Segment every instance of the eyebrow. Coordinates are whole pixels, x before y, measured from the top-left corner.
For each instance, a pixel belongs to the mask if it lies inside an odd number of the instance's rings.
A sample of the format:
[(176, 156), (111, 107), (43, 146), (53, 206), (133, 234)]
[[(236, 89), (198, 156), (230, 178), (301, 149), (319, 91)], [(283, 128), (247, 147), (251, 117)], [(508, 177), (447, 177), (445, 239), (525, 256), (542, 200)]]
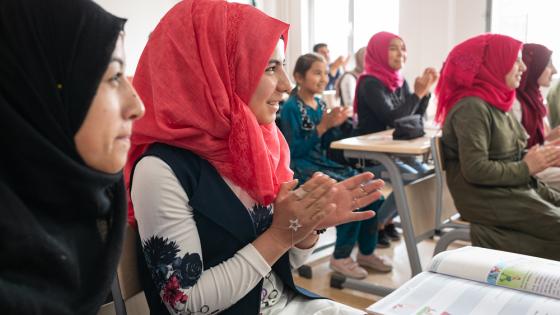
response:
[(119, 63), (121, 67), (124, 67), (124, 60), (120, 58), (116, 57), (112, 57), (110, 61), (110, 63), (115, 62)]
[(269, 64), (273, 63), (276, 64), (283, 64), (283, 62), (277, 59), (270, 59), (268, 63)]

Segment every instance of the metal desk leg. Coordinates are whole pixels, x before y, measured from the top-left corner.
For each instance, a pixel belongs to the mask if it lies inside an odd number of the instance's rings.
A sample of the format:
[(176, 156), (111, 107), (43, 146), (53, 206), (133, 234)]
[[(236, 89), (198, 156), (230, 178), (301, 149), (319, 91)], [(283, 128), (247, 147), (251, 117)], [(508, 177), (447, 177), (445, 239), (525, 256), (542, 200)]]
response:
[(386, 154), (378, 152), (365, 152), (347, 150), (343, 151), (346, 157), (353, 158), (375, 160), (383, 164), (389, 173), (396, 202), (397, 210), (401, 219), (401, 224), (403, 231), (406, 247), (411, 269), (412, 277), (422, 272), (422, 268), (418, 252), (416, 240), (411, 219), (410, 211), (406, 197), (403, 180), (399, 169), (391, 157)]

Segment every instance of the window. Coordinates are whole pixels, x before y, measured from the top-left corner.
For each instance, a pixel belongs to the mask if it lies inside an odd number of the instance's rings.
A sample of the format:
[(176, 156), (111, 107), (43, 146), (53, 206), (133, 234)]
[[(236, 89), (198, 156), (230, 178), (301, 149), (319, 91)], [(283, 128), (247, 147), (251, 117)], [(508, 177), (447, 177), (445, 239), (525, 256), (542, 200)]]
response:
[(340, 55), (346, 55), (351, 54), (362, 46), (366, 46), (372, 35), (380, 31), (388, 31), (398, 34), (399, 10), (399, 0), (310, 0), (310, 19), (312, 26), (310, 29), (310, 35), (311, 45), (322, 42), (327, 43), (331, 52), (331, 57), (335, 58)]
[(556, 0), (535, 0), (531, 1), (519, 0), (493, 0), (492, 7), (492, 32), (511, 36), (526, 43), (536, 43), (544, 45), (553, 51), (552, 58), (556, 67), (560, 66), (560, 42), (556, 31), (555, 22), (560, 11), (560, 3)]

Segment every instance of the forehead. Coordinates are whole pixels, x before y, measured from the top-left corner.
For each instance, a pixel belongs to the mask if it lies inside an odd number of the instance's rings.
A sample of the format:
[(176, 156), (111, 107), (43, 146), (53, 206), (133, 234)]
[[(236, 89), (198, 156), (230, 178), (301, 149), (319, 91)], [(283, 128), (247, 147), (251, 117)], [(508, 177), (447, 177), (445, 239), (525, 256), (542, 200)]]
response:
[(323, 70), (322, 69), (326, 68), (326, 63), (323, 61), (317, 60), (313, 62), (311, 66), (311, 70), (312, 69), (316, 70), (319, 69)]
[(124, 60), (124, 35), (125, 34), (121, 33), (118, 38), (116, 42), (115, 48), (112, 55), (113, 58), (118, 58), (122, 60)]
[(284, 42), (281, 38), (277, 43), (273, 52), (271, 59), (276, 60), (282, 62), (285, 60), (284, 43)]
[(394, 38), (390, 41), (389, 46), (395, 46), (399, 47), (404, 45), (404, 43), (401, 39), (397, 38)]

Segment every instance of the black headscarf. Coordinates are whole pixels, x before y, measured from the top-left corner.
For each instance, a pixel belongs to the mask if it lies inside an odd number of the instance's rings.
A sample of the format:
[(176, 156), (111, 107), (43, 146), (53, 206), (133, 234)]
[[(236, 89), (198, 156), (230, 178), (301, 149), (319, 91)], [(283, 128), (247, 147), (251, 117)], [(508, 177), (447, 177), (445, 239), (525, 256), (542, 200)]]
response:
[(95, 314), (107, 295), (119, 258), (125, 222), (125, 193), (121, 174), (106, 174), (87, 167), (77, 152), (74, 137), (84, 120), (108, 64), (125, 21), (108, 13), (90, 0), (0, 0), (0, 314)]

